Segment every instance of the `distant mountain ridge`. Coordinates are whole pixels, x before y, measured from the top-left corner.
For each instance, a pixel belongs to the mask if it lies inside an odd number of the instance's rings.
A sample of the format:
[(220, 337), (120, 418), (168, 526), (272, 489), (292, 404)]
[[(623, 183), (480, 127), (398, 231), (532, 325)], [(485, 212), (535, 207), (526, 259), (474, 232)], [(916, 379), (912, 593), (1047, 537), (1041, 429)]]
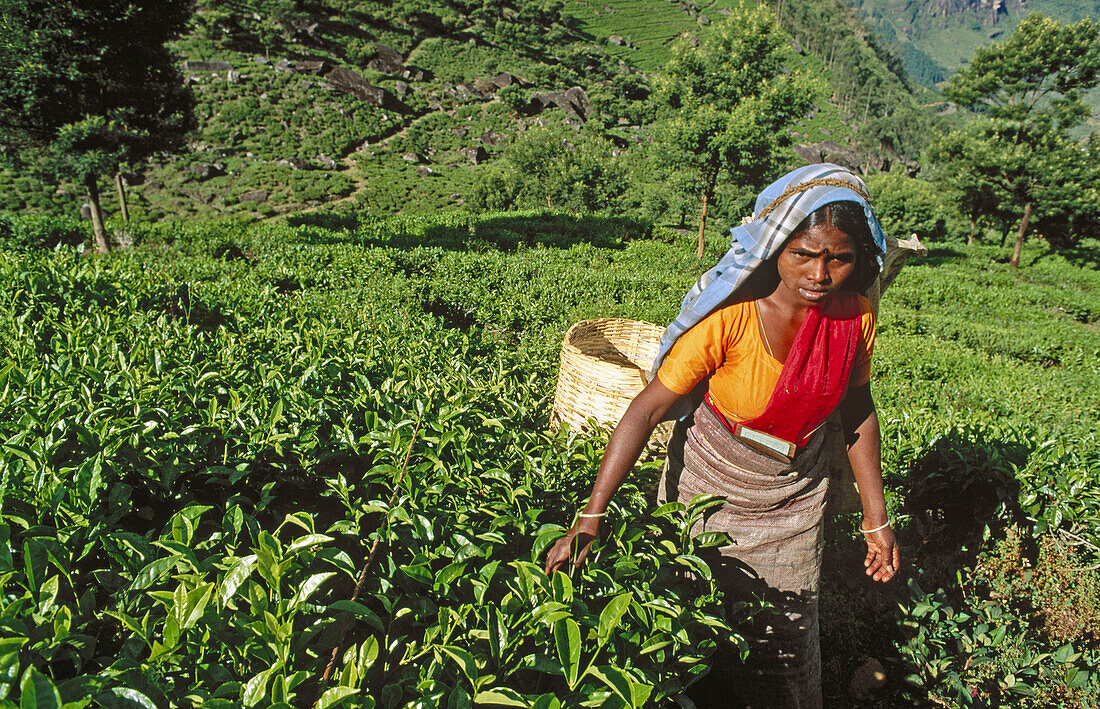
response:
[(927, 86), (933, 86), (945, 80), (967, 62), (976, 50), (1011, 33), (1019, 22), (1030, 13), (1038, 12), (1063, 22), (1073, 22), (1087, 18), (1100, 22), (1100, 0), (846, 0), (849, 4), (858, 10), (881, 40), (901, 57), (906, 70), (913, 79)]

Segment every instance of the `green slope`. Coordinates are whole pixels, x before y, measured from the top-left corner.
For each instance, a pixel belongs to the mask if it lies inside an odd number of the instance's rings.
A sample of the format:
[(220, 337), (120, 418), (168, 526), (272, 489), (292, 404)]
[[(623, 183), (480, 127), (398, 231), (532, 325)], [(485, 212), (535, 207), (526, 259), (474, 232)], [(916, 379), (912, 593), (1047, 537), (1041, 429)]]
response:
[[(675, 38), (686, 32), (705, 33), (737, 0), (668, 1), (664, 0), (570, 0), (559, 6), (526, 0), (509, 0), (502, 11), (478, 12), (478, 2), (345, 2), (330, 0), (308, 4), (273, 37), (254, 29), (254, 16), (224, 9), (243, 4), (201, 1), (195, 31), (176, 45), (181, 61), (227, 61), (235, 72), (184, 70), (197, 96), (199, 129), (186, 152), (137, 166), (128, 197), (137, 216), (153, 219), (194, 215), (260, 218), (305, 211), (340, 210), (379, 215), (455, 208), (469, 198), (482, 172), (501, 156), (515, 136), (539, 125), (582, 127), (555, 106), (537, 115), (521, 115), (514, 109), (535, 95), (581, 86), (593, 103), (584, 133), (614, 142), (617, 151), (633, 152), (646, 143), (652, 112), (644, 105), (647, 76), (661, 67)], [(920, 107), (885, 55), (868, 42), (868, 31), (841, 0), (785, 0), (782, 21), (804, 51), (796, 62), (833, 80), (832, 97), (792, 136), (800, 143), (832, 141), (846, 150), (855, 145), (878, 166), (899, 153), (918, 154), (919, 144), (884, 127), (890, 116), (914, 114)], [(47, 186), (29, 176), (0, 172), (0, 210), (76, 214), (83, 199), (75, 185)], [(387, 105), (380, 107), (337, 89), (322, 75), (336, 67), (354, 71), (387, 94)], [(482, 83), (504, 71), (527, 81), (506, 101)], [(396, 69), (378, 66), (378, 44), (394, 48), (405, 63)], [(113, 190), (105, 190), (108, 213), (118, 213)], [(256, 0), (249, 4), (261, 9), (272, 3)], [(410, 151), (424, 158), (405, 159)]]

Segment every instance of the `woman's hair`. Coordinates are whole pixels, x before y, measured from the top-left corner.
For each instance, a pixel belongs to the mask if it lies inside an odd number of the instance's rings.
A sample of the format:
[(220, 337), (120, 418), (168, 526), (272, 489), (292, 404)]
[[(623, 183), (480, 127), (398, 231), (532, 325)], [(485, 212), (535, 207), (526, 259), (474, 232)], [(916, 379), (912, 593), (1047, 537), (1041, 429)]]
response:
[(793, 238), (809, 228), (827, 224), (848, 235), (853, 241), (856, 253), (855, 269), (842, 288), (862, 293), (870, 287), (878, 273), (878, 264), (876, 258), (878, 251), (869, 227), (864, 209), (860, 203), (852, 201), (839, 201), (826, 204), (808, 215), (791, 233), (789, 238)]

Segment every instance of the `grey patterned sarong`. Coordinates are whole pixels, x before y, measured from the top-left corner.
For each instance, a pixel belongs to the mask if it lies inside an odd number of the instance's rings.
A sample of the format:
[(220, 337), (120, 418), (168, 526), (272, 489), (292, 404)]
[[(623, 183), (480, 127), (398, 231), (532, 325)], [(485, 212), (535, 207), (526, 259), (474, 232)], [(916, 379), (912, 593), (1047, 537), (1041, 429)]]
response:
[(801, 709), (822, 707), (818, 606), (818, 591), (823, 541), (822, 524), (828, 481), (828, 463), (823, 432), (819, 430), (788, 465), (752, 449), (733, 437), (711, 410), (702, 403), (693, 416), (679, 422), (669, 444), (668, 462), (658, 492), (659, 500), (689, 503), (694, 496), (708, 493), (724, 496), (728, 501), (692, 532), (727, 531), (735, 542), (708, 561), (730, 603), (761, 596), (777, 609), (777, 613), (759, 612), (743, 631), (749, 644), (749, 656), (744, 664), (728, 658), (720, 663), (692, 694), (700, 708), (714, 706), (759, 709)]

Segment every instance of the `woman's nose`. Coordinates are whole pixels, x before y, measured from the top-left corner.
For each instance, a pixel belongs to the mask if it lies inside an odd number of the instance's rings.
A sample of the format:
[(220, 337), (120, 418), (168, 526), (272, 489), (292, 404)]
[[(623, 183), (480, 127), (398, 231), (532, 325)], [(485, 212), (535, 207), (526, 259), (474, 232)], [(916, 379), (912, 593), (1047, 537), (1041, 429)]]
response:
[(816, 283), (827, 284), (831, 279), (826, 264), (825, 259), (814, 259), (812, 267), (811, 276)]

